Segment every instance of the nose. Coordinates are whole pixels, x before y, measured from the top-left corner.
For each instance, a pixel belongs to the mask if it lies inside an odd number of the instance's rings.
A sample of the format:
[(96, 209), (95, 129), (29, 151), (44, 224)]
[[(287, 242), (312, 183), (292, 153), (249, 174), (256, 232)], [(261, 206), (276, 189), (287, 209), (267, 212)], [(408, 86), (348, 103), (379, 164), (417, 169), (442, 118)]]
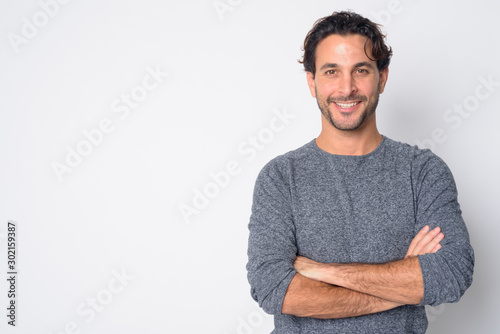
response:
[(342, 95), (349, 96), (353, 93), (355, 93), (357, 89), (355, 84), (355, 80), (353, 79), (351, 75), (345, 75), (340, 79), (339, 86), (339, 91)]

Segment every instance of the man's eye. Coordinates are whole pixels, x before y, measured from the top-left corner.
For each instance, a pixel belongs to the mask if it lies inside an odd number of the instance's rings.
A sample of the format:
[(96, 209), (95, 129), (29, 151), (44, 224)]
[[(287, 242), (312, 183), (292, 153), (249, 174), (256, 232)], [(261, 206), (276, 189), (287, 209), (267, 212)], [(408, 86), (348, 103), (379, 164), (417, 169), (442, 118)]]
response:
[(358, 69), (356, 72), (360, 74), (365, 74), (369, 72), (365, 69)]
[(332, 75), (336, 74), (336, 71), (334, 70), (330, 70), (326, 71), (327, 76), (328, 75)]

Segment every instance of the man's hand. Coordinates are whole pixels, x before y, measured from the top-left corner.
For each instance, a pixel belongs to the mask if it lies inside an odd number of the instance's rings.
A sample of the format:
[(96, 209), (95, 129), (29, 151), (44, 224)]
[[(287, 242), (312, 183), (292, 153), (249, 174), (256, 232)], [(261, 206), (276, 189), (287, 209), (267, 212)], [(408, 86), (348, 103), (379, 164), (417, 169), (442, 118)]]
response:
[[(440, 241), (444, 239), (444, 234), (440, 232), (440, 228), (437, 227), (431, 231), (429, 226), (424, 226), (411, 242), (405, 257), (406, 258), (414, 256), (437, 252), (441, 247)], [(294, 268), (302, 275), (314, 280), (322, 281), (322, 275), (327, 274), (329, 264), (317, 262), (302, 256), (297, 256), (297, 257), (294, 263)]]
[(295, 260), (293, 265), (296, 270), (302, 275), (308, 278), (318, 281), (324, 281), (322, 275), (323, 273), (326, 274), (325, 270), (328, 270), (329, 264), (318, 262), (302, 256), (297, 256)]
[(440, 232), (439, 226), (429, 232), (430, 227), (426, 225), (426, 226), (421, 229), (411, 242), (406, 255), (405, 258), (412, 256), (416, 256), (425, 254), (430, 253), (434, 253), (438, 251), (441, 247), (440, 241), (444, 239), (444, 234)]
[(444, 236), (439, 227), (430, 230), (429, 226), (424, 226), (411, 242), (404, 259), (382, 264), (368, 264), (354, 263), (350, 264), (322, 263), (301, 256), (297, 256), (294, 262), (294, 267), (298, 273), (310, 279), (342, 287), (401, 304), (419, 304), (423, 297), (423, 281), (419, 261), (415, 256), (437, 252), (441, 247), (440, 242)]

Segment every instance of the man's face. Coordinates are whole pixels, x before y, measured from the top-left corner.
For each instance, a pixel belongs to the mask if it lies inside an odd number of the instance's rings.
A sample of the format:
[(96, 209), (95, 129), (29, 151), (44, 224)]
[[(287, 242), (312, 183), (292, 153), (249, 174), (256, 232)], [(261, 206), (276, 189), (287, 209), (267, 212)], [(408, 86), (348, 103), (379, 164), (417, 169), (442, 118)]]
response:
[[(307, 72), (307, 79), (312, 96), (315, 97), (325, 120), (339, 130), (352, 131), (360, 128), (364, 125), (374, 121), (374, 115), (378, 102), (379, 94), (383, 92), (388, 75), (388, 69), (379, 72), (375, 61), (369, 59), (365, 53), (364, 49), (366, 37), (359, 35), (351, 35), (343, 36), (334, 34), (326, 38), (319, 43), (316, 50), (316, 74)], [(371, 58), (371, 45), (370, 41), (366, 48)]]

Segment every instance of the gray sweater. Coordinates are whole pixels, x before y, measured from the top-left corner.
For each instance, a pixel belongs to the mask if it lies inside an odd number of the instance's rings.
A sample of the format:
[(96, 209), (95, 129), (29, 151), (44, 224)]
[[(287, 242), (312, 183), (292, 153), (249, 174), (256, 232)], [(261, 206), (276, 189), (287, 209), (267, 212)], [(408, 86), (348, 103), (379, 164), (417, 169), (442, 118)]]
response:
[[(430, 151), (394, 141), (385, 136), (380, 145), (371, 153), (361, 156), (346, 156), (330, 154), (320, 149), (313, 140), (299, 149), (273, 159), (261, 171), (256, 182), (249, 228), (248, 262), (247, 269), (252, 296), (267, 313), (274, 315), (275, 333), (293, 334), (298, 333), (426, 333), (427, 323), (424, 305), (436, 305), (458, 301), (472, 282), (474, 255), (457, 200), (457, 192), (452, 174), (444, 162)], [(419, 256), (424, 284), (424, 296), (421, 305), (406, 305), (387, 311), (363, 316), (340, 319), (325, 319), (301, 318), (281, 313), (282, 304), (288, 285), (296, 272), (293, 266), (294, 259), (298, 254), (323, 263), (384, 263), (404, 258), (411, 240), (424, 225), (440, 226), (445, 237), (441, 243), (443, 247), (436, 253)]]

